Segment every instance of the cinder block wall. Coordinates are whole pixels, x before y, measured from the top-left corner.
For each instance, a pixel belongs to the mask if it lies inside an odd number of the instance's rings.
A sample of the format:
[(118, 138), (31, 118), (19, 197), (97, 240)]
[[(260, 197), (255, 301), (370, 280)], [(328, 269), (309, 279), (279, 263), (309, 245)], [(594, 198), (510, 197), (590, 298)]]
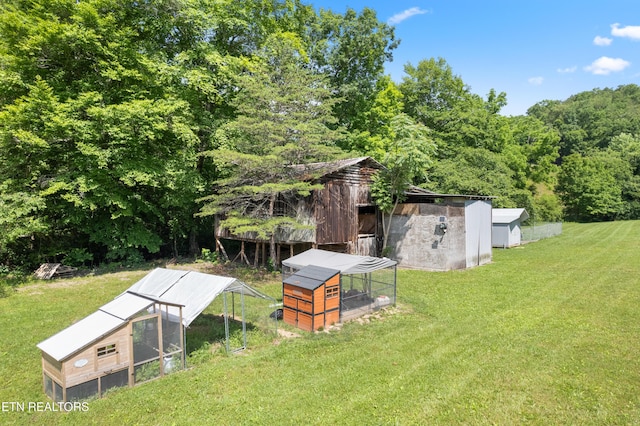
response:
[[(443, 204), (430, 204), (426, 203), (414, 204), (401, 204), (393, 216), (388, 241), (388, 245), (391, 249), (389, 257), (398, 261), (400, 267), (429, 270), (436, 270), (443, 271), (455, 269), (462, 269), (466, 268), (465, 245), (465, 209), (461, 206), (454, 206)], [(441, 230), (439, 223), (446, 223), (447, 227), (446, 233)], [(444, 217), (444, 222), (441, 221), (440, 217)]]

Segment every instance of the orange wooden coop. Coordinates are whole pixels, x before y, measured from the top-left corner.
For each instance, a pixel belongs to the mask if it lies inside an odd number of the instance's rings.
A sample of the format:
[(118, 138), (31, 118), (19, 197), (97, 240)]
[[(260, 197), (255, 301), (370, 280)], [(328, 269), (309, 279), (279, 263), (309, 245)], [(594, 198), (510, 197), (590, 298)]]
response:
[(283, 280), (283, 316), (284, 322), (307, 331), (314, 331), (338, 322), (340, 318), (340, 271), (328, 268), (313, 265), (309, 265), (299, 270), (294, 274)]

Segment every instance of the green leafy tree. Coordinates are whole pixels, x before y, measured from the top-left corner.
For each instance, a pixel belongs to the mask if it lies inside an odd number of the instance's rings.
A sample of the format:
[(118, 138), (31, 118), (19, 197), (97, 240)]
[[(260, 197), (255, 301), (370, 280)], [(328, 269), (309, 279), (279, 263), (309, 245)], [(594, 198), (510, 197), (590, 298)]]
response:
[(578, 154), (573, 154), (564, 158), (558, 178), (558, 191), (565, 206), (567, 216), (574, 220), (584, 221), (613, 220), (622, 212), (624, 205), (622, 198), (622, 184), (616, 176), (624, 165), (620, 158), (602, 153), (597, 153), (590, 156), (585, 156)]
[(597, 89), (576, 94), (563, 101), (543, 101), (533, 106), (528, 110), (528, 114), (538, 118), (547, 124), (553, 126), (560, 133), (560, 154), (564, 157), (576, 152), (587, 156), (595, 149), (606, 149), (613, 138), (623, 133), (632, 134), (640, 133), (640, 87), (633, 84), (620, 86), (615, 89)]
[(373, 198), (383, 213), (383, 254), (386, 250), (392, 218), (398, 204), (406, 199), (405, 193), (410, 185), (424, 183), (427, 179), (426, 171), (432, 161), (435, 150), (435, 145), (429, 135), (429, 131), (423, 125), (416, 123), (407, 114), (400, 114), (391, 119), (391, 133), (388, 145), (389, 149), (382, 162), (385, 168), (374, 175), (371, 189)]
[(275, 233), (283, 227), (302, 227), (294, 217), (276, 213), (276, 202), (280, 199), (308, 195), (316, 186), (301, 178), (301, 172), (293, 166), (333, 158), (339, 152), (334, 144), (341, 134), (329, 127), (336, 122), (330, 111), (335, 100), (324, 77), (302, 66), (308, 60), (298, 37), (290, 33), (282, 33), (271, 36), (261, 52), (262, 61), (253, 64), (251, 69), (237, 80), (239, 92), (233, 102), (239, 116), (219, 133), (219, 148), (211, 152), (224, 176), (216, 182), (215, 193), (202, 199), (206, 202), (200, 213), (201, 217), (216, 214), (225, 215), (219, 225), (235, 234), (251, 232), (270, 242), (270, 258), (276, 260)]
[(392, 53), (399, 43), (396, 39), (393, 27), (379, 21), (374, 10), (365, 7), (359, 14), (349, 7), (343, 15), (329, 10), (320, 10), (317, 20), (307, 28), (306, 43), (309, 47), (310, 66), (327, 77), (339, 101), (333, 106), (333, 113), (348, 131), (365, 131), (366, 114), (371, 108), (378, 90), (378, 82), (384, 75), (384, 64), (392, 59)]
[(526, 189), (519, 188), (514, 177), (514, 172), (508, 164), (508, 160), (501, 155), (482, 148), (466, 148), (460, 150), (458, 154), (454, 157), (436, 162), (430, 170), (430, 182), (427, 187), (436, 192), (443, 193), (480, 195), (497, 197), (493, 202), (494, 207), (522, 207), (531, 209), (532, 201), (532, 193)]
[(618, 180), (622, 186), (622, 198), (625, 203), (625, 207), (621, 217), (625, 219), (640, 219), (640, 137), (624, 133), (613, 138), (609, 146), (609, 150), (614, 156), (618, 156), (624, 164), (616, 167), (616, 175)]
[(513, 137), (515, 142), (520, 148), (526, 160), (526, 167), (525, 172), (527, 179), (535, 183), (544, 183), (553, 185), (557, 170), (556, 162), (559, 157), (559, 143), (560, 137), (556, 130), (550, 127), (534, 117), (524, 116), (519, 116), (510, 118)]
[(204, 185), (196, 168), (198, 140), (189, 102), (180, 98), (180, 88), (185, 85), (181, 75), (185, 65), (179, 54), (188, 49), (195, 51), (204, 30), (202, 20), (192, 7), (200, 3), (161, 0), (125, 5), (119, 0), (55, 1), (39, 0), (32, 2), (7, 1), (0, 6), (0, 147), (0, 177), (4, 183), (2, 197), (7, 200), (26, 198), (36, 207), (7, 215), (16, 223), (37, 223), (30, 236), (41, 258), (57, 258), (73, 248), (89, 248), (100, 259), (140, 258), (140, 252), (157, 252), (166, 242), (170, 226), (178, 217), (193, 222), (196, 194)]
[(344, 144), (348, 150), (357, 152), (372, 157), (378, 161), (383, 161), (385, 156), (388, 151), (393, 131), (391, 123), (394, 117), (402, 113), (403, 110), (402, 95), (397, 86), (388, 75), (378, 81), (378, 90), (371, 108), (363, 113), (363, 124), (361, 130), (353, 130), (346, 136)]
[(405, 65), (405, 76), (399, 87), (402, 93), (406, 113), (432, 130), (438, 146), (438, 157), (448, 158), (454, 155), (458, 149), (465, 147), (484, 148), (496, 152), (501, 152), (513, 143), (511, 128), (508, 118), (499, 115), (499, 111), (506, 103), (506, 94), (496, 92), (492, 89), (485, 100), (472, 92), (469, 86), (465, 84), (461, 77), (456, 75), (443, 58), (432, 59), (419, 61), (417, 67), (410, 64)]

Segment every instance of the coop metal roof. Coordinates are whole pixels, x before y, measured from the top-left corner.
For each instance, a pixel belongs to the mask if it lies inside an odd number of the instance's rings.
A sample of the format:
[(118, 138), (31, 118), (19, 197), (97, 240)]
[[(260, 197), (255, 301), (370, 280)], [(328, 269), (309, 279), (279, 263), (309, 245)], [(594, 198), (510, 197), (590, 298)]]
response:
[(110, 302), (104, 305), (97, 311), (38, 344), (37, 347), (58, 361), (62, 360), (124, 325), (134, 316), (157, 302), (168, 304), (168, 313), (176, 317), (180, 316), (180, 310), (182, 306), (182, 323), (186, 327), (220, 294), (224, 292), (240, 293), (254, 297), (272, 299), (235, 278), (218, 276), (191, 271), (183, 271), (158, 268), (148, 274)]
[(284, 280), (284, 283), (311, 290), (315, 290), (328, 280), (341, 272), (338, 270), (313, 265), (309, 265), (298, 271)]
[(88, 316), (38, 344), (37, 347), (49, 355), (56, 360), (60, 361), (95, 341), (109, 334), (113, 331), (126, 324), (127, 321), (100, 310), (98, 310)]
[(529, 216), (525, 208), (493, 208), (492, 211), (492, 224), (509, 224), (517, 220), (523, 221), (528, 220)]
[(377, 270), (395, 266), (397, 262), (387, 258), (381, 258), (366, 256), (353, 255), (328, 251), (317, 249), (311, 249), (283, 261), (283, 265), (296, 269), (301, 269), (309, 265), (313, 265), (337, 270), (344, 274), (368, 273)]

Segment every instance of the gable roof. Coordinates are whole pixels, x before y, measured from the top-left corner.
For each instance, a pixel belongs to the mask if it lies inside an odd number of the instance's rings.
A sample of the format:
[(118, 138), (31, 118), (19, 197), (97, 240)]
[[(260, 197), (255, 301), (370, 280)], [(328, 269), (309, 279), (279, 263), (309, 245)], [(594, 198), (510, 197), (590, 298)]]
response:
[(272, 300), (274, 299), (263, 294), (244, 283), (234, 278), (218, 276), (191, 271), (174, 270), (158, 268), (148, 274), (114, 299), (101, 307), (97, 311), (38, 344), (37, 347), (58, 361), (62, 361), (83, 348), (99, 340), (125, 324), (134, 316), (157, 302), (169, 305), (168, 314), (177, 319), (180, 315), (180, 308), (182, 308), (182, 323), (186, 328), (221, 292), (232, 292)]
[(353, 255), (328, 251), (317, 249), (310, 249), (283, 261), (282, 264), (294, 269), (301, 269), (309, 265), (313, 265), (338, 270), (344, 274), (351, 274), (372, 272), (376, 270), (395, 266), (397, 262), (387, 258), (381, 258), (366, 256)]
[(88, 316), (38, 344), (37, 347), (49, 355), (57, 361), (61, 361), (79, 350), (109, 334), (126, 323), (126, 321), (99, 310)]
[(361, 164), (377, 169), (382, 169), (385, 167), (371, 157), (359, 157), (355, 158), (345, 159), (326, 162), (321, 162), (305, 164), (300, 164), (289, 166), (297, 172), (301, 174), (301, 179), (306, 180), (329, 175), (333, 173), (339, 172), (350, 167)]
[(315, 290), (328, 280), (338, 274), (340, 274), (340, 271), (333, 269), (312, 265), (308, 265), (287, 278), (282, 283), (298, 286), (310, 290)]
[(37, 347), (57, 361), (61, 361), (87, 346), (99, 340), (127, 323), (130, 317), (152, 305), (155, 301), (131, 294), (127, 294), (124, 298), (119, 297), (101, 307), (95, 312), (91, 314), (38, 344)]
[(529, 215), (525, 208), (493, 208), (492, 211), (492, 224), (508, 224), (513, 222), (517, 220), (524, 221), (528, 219)]

